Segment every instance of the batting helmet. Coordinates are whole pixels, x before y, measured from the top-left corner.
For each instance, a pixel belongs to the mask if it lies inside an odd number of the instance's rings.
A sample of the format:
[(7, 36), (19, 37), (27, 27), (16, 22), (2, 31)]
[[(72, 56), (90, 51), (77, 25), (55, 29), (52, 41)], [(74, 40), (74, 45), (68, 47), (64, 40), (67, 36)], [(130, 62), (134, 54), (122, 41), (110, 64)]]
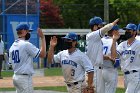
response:
[(103, 24), (103, 22), (101, 18), (96, 16), (95, 17), (90, 19), (89, 24), (91, 26), (96, 25)]
[(137, 26), (134, 24), (131, 23), (127, 24), (127, 26), (122, 29), (126, 30), (131, 30), (136, 31), (137, 30)]

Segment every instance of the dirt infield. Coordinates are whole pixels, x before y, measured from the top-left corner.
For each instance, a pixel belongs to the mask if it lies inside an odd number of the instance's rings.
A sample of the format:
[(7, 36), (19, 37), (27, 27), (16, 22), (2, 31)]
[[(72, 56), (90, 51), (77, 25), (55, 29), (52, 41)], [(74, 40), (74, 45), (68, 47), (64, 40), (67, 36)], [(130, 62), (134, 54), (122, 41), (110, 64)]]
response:
[[(65, 86), (64, 79), (62, 76), (52, 76), (50, 77), (46, 76), (48, 77), (36, 76), (34, 77), (33, 78), (33, 83), (34, 87), (38, 87), (53, 86)], [(6, 76), (5, 78), (1, 79), (0, 80), (0, 88), (3, 88), (14, 87), (12, 82), (12, 78), (10, 77), (7, 78)], [(122, 87), (124, 87), (123, 78), (124, 77), (120, 76), (118, 78), (119, 83), (118, 81), (118, 87), (124, 88)]]

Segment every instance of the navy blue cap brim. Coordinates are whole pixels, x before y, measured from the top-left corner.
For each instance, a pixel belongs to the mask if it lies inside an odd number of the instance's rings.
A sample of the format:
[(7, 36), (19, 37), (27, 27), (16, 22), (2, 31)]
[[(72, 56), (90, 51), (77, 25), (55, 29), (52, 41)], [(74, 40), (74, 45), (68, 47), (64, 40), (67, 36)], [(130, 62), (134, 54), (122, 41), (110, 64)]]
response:
[(124, 26), (123, 30), (133, 30), (133, 29), (125, 27)]
[(34, 31), (32, 30), (34, 29), (29, 29), (30, 32)]
[(107, 24), (107, 22), (102, 22), (103, 25)]
[(62, 39), (66, 39), (71, 40), (73, 39), (66, 37), (62, 37)]

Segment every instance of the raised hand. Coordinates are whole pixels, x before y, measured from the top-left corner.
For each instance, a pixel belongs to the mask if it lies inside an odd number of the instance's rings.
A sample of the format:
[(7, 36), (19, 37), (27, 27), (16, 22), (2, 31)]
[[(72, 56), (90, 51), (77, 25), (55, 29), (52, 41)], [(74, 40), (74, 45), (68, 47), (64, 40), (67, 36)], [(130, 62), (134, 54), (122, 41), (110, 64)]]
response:
[(113, 40), (117, 40), (116, 41), (120, 38), (120, 35), (118, 31), (115, 31), (113, 34)]
[(52, 36), (54, 37), (51, 37), (50, 44), (50, 46), (55, 47), (57, 44), (57, 40), (56, 36)]
[(38, 30), (37, 28), (38, 34), (40, 38), (44, 38), (44, 36), (42, 31), (39, 27)]
[(119, 21), (119, 18), (113, 21), (115, 22), (111, 22), (114, 24), (112, 25), (116, 25)]

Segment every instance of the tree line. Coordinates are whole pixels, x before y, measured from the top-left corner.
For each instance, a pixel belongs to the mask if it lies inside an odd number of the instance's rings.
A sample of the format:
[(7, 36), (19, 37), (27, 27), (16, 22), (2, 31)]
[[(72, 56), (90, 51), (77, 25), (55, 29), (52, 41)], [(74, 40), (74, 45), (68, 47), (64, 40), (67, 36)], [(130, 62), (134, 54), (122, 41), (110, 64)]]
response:
[[(89, 27), (88, 23), (90, 18), (96, 16), (100, 16), (103, 20), (104, 14), (104, 0), (40, 0), (40, 26), (44, 28), (81, 28), (79, 29), (85, 28), (89, 28)], [(140, 6), (140, 1), (138, 0), (109, 0), (109, 22), (112, 22), (114, 19), (119, 18), (120, 18), (120, 22), (119, 23), (120, 27), (122, 27), (129, 23), (133, 23), (137, 24), (140, 23), (140, 10), (139, 12)]]

